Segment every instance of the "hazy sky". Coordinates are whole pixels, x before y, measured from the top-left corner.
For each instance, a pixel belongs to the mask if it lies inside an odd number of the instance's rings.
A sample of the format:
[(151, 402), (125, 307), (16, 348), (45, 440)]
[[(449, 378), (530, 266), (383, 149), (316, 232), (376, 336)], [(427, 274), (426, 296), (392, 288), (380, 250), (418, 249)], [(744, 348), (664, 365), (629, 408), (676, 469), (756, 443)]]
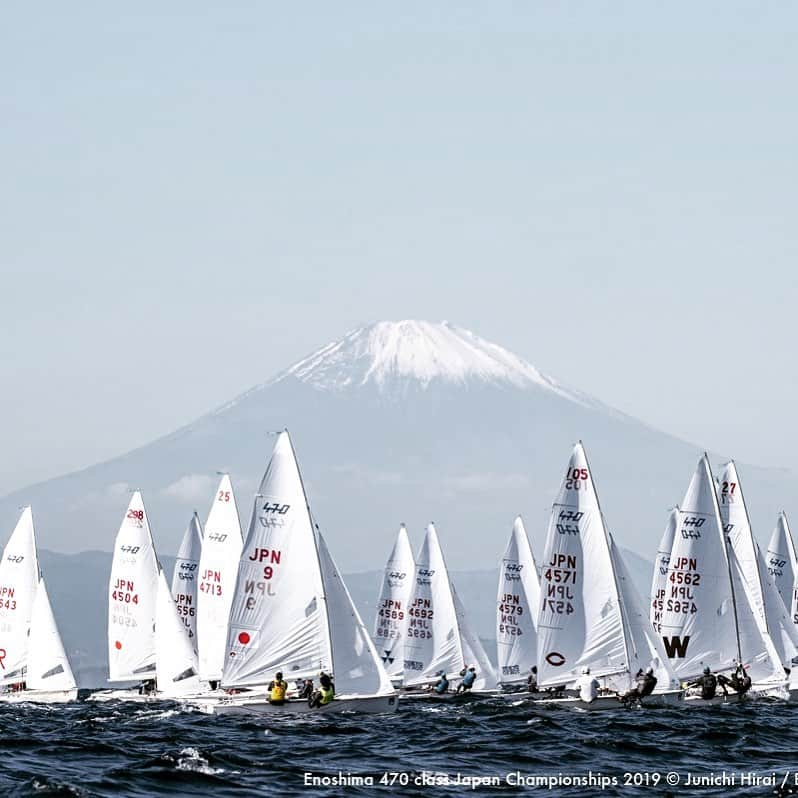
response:
[(795, 346), (798, 162), (798, 5), (792, 3), (514, 2), (468, 3), (193, 3), (5, 5), (0, 30), (0, 493), (138, 446), (214, 407), (358, 324), (376, 319), (449, 319), (511, 349), (561, 380), (672, 433), (750, 462), (795, 466), (798, 396)]

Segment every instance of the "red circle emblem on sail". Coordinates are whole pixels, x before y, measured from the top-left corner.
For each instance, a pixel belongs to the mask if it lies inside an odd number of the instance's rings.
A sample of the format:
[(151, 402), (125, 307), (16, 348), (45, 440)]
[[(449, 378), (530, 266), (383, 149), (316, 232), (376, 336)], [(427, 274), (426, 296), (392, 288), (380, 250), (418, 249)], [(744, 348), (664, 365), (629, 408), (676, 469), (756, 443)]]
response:
[(238, 640), (242, 645), (246, 645), (250, 642), (251, 638), (248, 632), (241, 632), (238, 636)]
[(122, 646), (122, 644), (119, 640), (115, 641), (115, 647), (117, 650), (121, 650)]
[(551, 652), (545, 656), (545, 660), (551, 665), (555, 667), (558, 667), (564, 664), (566, 660), (564, 656), (558, 652), (554, 651), (555, 652)]

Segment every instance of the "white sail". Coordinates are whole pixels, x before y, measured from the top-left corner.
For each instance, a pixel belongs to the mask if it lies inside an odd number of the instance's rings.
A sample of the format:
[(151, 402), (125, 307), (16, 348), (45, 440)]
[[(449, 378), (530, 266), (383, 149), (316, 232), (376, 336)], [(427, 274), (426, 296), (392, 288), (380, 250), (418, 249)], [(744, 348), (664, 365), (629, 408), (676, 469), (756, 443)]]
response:
[(138, 679), (150, 679), (155, 677), (155, 611), (158, 577), (158, 564), (145, 507), (140, 492), (136, 491), (132, 496), (116, 538), (108, 593), (108, 625), (109, 681), (126, 681)]
[(240, 564), (231, 608), (226, 657), (222, 681), (225, 687), (267, 684), (279, 669), (287, 679), (317, 677), (320, 670), (332, 671), (330, 639), (315, 533), (300, 474), (288, 433), (283, 431), (278, 437), (257, 497)]
[(511, 684), (525, 681), (532, 667), (537, 664), (537, 614), (540, 603), (540, 587), (537, 568), (522, 519), (519, 515), (514, 522), (511, 534), (499, 568), (496, 627), (498, 666), (501, 684)]
[(553, 506), (541, 569), (540, 610), (538, 617), (538, 683), (542, 686), (565, 684), (576, 680), (586, 665), (596, 677), (628, 673), (629, 666), (618, 592), (610, 553), (609, 542), (592, 477), (582, 443), (578, 443), (573, 450), (557, 500)]
[(433, 681), (440, 670), (454, 676), (465, 666), (456, 610), (447, 569), (434, 525), (429, 523), (416, 563), (415, 578), (408, 611), (409, 617), (404, 654), (404, 686), (411, 686), (423, 684)]
[(746, 576), (742, 565), (737, 557), (733, 546), (729, 543), (728, 552), (734, 595), (734, 606), (736, 613), (739, 644), (739, 658), (755, 685), (779, 685), (785, 682), (786, 678), (779, 654), (769, 633), (764, 629), (757, 615), (759, 608), (754, 604), (754, 600), (746, 584)]
[(23, 681), (28, 649), (28, 637), (35, 596), (39, 579), (39, 572), (31, 507), (26, 507), (22, 512), (13, 532), (3, 551), (0, 567), (0, 665), (3, 681)]
[(339, 696), (388, 695), (394, 692), (390, 679), (378, 656), (373, 644), (321, 534), (317, 534), (320, 568), (331, 637), (331, 658), (336, 692)]
[[(753, 608), (753, 613), (763, 637), (770, 636), (779, 654), (780, 661), (788, 666), (798, 652), (798, 633), (789, 619), (781, 597), (767, 578), (762, 556), (753, 535), (741, 483), (734, 462), (726, 465), (719, 482), (719, 493), (720, 513), (725, 532), (732, 547), (743, 579), (742, 588), (747, 592), (747, 605)], [(746, 623), (746, 603), (739, 602), (738, 613), (738, 626)]]
[(679, 517), (679, 508), (675, 507), (670, 511), (668, 521), (658, 549), (654, 565), (650, 603), (650, 621), (657, 634), (661, 633), (661, 621), (668, 584), (668, 570), (673, 543)]
[(730, 461), (724, 468), (718, 484), (718, 495), (721, 519), (724, 530), (733, 549), (744, 578), (744, 584), (749, 596), (749, 603), (754, 609), (754, 613), (762, 628), (767, 629), (764, 591), (759, 566), (757, 551), (738, 474), (734, 462)]
[(796, 550), (787, 519), (786, 514), (782, 511), (779, 515), (767, 549), (766, 558), (768, 575), (777, 588), (786, 607), (790, 609), (793, 598), (792, 593), (798, 574), (798, 564), (796, 560)]
[(65, 691), (74, 690), (76, 684), (52, 610), (44, 579), (40, 579), (36, 593), (31, 619), (26, 688), (30, 690)]
[(220, 481), (206, 524), (200, 559), (197, 604), (197, 634), (200, 676), (203, 681), (215, 681), (220, 680), (225, 659), (229, 617), (242, 549), (242, 533), (233, 489), (229, 475), (225, 474)]
[[(629, 659), (628, 681), (630, 685), (633, 678), (640, 669), (645, 670), (652, 666), (657, 682), (655, 693), (679, 688), (679, 682), (670, 665), (660, 637), (651, 625), (650, 620), (623, 558), (610, 534), (612, 560), (618, 585), (621, 603), (625, 637)], [(625, 686), (621, 680), (621, 686)]]
[(399, 679), (402, 675), (403, 662), (404, 638), (408, 620), (408, 608), (415, 575), (415, 562), (405, 526), (401, 524), (395, 544), (386, 565), (383, 582), (378, 603), (374, 629), (374, 640), (376, 648), (390, 677)]
[(202, 527), (198, 516), (195, 511), (187, 528), (175, 561), (173, 573), (171, 590), (178, 614), (187, 630), (193, 649), (197, 652), (197, 616), (198, 572), (202, 546)]
[(477, 691), (494, 690), (498, 684), (498, 677), (477, 634), (472, 628), (468, 620), (465, 609), (452, 583), (451, 589), (457, 617), (463, 655), (464, 667), (474, 667), (477, 675), (471, 689)]
[(730, 583), (730, 569), (715, 488), (708, 460), (705, 454), (699, 462), (679, 509), (679, 521), (670, 560), (661, 626), (661, 631), (666, 653), (677, 676), (684, 680), (700, 675), (705, 667), (717, 670), (732, 668), (738, 656), (737, 628)]
[(165, 574), (161, 571), (158, 577), (155, 624), (156, 668), (157, 691), (166, 697), (184, 695), (197, 692), (200, 688), (197, 657), (187, 630), (178, 612), (176, 604), (166, 580)]

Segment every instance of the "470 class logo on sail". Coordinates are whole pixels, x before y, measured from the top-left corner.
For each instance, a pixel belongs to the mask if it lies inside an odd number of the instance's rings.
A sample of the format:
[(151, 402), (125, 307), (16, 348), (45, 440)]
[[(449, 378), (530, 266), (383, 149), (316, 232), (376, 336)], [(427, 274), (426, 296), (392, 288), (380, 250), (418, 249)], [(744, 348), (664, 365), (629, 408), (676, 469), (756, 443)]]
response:
[(271, 526), (283, 526), (285, 522), (284, 517), (288, 512), (290, 508), (291, 504), (280, 504), (276, 502), (266, 502), (262, 508), (262, 513), (259, 517), (260, 524), (265, 528)]

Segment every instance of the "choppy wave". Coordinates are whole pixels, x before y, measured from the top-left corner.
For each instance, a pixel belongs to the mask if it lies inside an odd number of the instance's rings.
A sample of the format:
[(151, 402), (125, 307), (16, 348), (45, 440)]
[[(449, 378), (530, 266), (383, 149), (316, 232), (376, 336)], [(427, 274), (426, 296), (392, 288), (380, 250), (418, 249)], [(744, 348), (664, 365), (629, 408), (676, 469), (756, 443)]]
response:
[[(1, 706), (0, 794), (12, 796), (251, 796), (426, 795), (503, 795), (519, 791), (507, 778), (550, 777), (553, 786), (525, 788), (547, 796), (622, 795), (626, 796), (797, 795), (798, 706), (763, 702), (686, 711), (678, 708), (585, 713), (532, 706), (527, 702), (497, 698), (435, 706), (406, 702), (391, 716), (212, 716), (171, 705), (78, 704), (60, 707)], [(694, 778), (725, 773), (739, 779), (736, 784), (686, 786), (689, 773)], [(740, 784), (741, 773), (777, 778), (777, 784)], [(624, 784), (626, 773), (648, 774), (649, 784)], [(610, 779), (605, 785), (573, 784), (573, 779)], [(668, 773), (679, 776), (679, 787), (669, 787), (664, 779)], [(493, 777), (498, 784), (468, 783)], [(357, 779), (374, 784), (352, 784)]]

